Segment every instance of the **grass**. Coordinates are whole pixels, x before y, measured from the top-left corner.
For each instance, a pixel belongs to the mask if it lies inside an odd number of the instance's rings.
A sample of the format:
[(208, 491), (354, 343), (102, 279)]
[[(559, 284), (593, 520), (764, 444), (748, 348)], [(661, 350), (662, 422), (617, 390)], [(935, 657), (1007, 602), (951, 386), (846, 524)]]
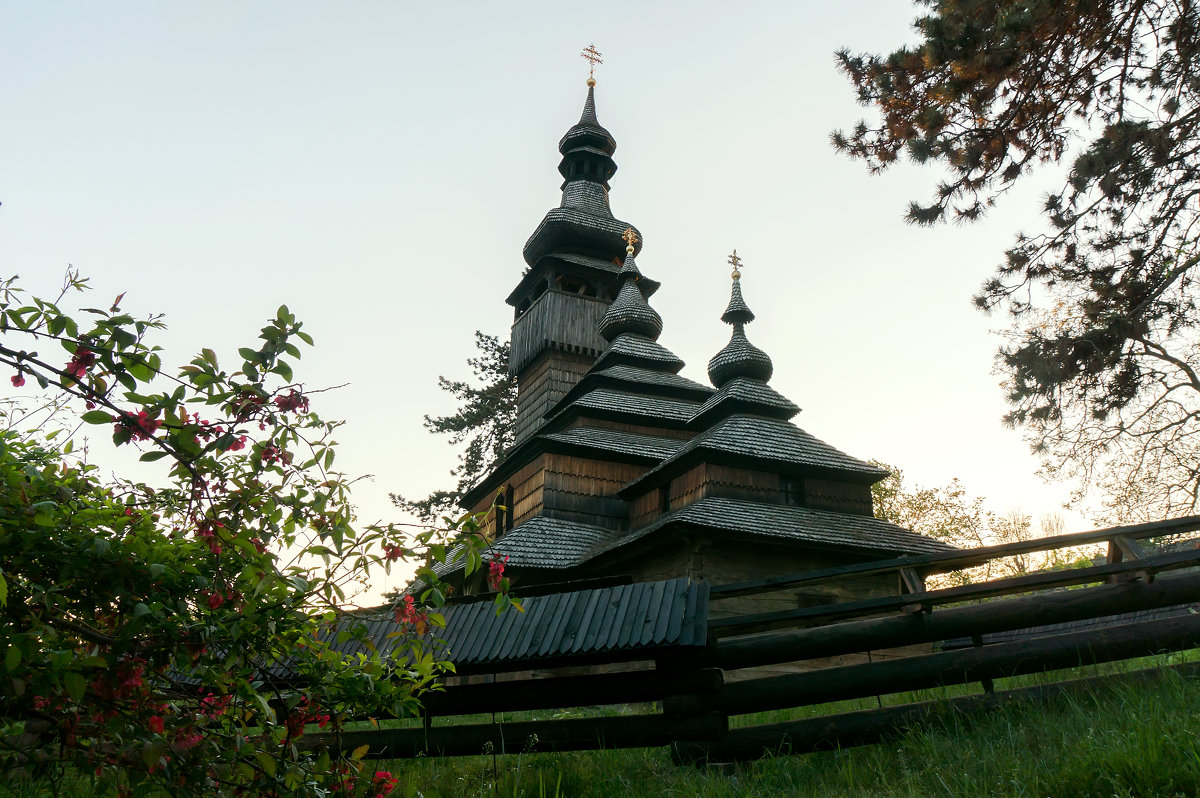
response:
[[(523, 755), (377, 763), (403, 779), (399, 794), (408, 798), (448, 798), (460, 796), (528, 798), (586, 798), (590, 796), (705, 796), (729, 798), (769, 795), (830, 798), (869, 796), (925, 796), (1073, 798), (1077, 796), (1200, 796), (1200, 681), (1168, 672), (1155, 680), (1076, 691), (1046, 701), (1008, 704), (986, 714), (941, 713), (881, 745), (789, 757), (774, 757), (735, 767), (700, 769), (674, 766), (662, 749)], [(810, 711), (755, 715), (754, 722), (771, 722), (810, 715)], [(873, 699), (838, 709), (870, 708), (877, 705)], [(934, 694), (906, 695), (907, 701), (934, 698)]]
[[(1200, 680), (1166, 670), (1157, 678), (1081, 689), (1038, 702), (1014, 702), (985, 713), (942, 712), (880, 745), (804, 755), (772, 757), (734, 767), (676, 767), (664, 749), (390, 761), (368, 763), (375, 770), (389, 770), (401, 779), (396, 798), (574, 798), (634, 796), (700, 796), (726, 798), (779, 795), (800, 798), (901, 798), (932, 796), (955, 798), (1075, 798), (1083, 795), (1122, 798), (1200, 796)], [(1000, 689), (1196, 659), (1196, 652), (1010, 680), (996, 686)], [(0, 782), (0, 796), (87, 796), (92, 794), (86, 777), (54, 784), (24, 781), (10, 775)], [(733, 718), (732, 726), (794, 719), (833, 711), (829, 706)], [(970, 688), (950, 688), (884, 698), (884, 705), (964, 694)], [(873, 699), (836, 704), (839, 711), (876, 707)], [(521, 713), (520, 718), (582, 715), (583, 711)]]

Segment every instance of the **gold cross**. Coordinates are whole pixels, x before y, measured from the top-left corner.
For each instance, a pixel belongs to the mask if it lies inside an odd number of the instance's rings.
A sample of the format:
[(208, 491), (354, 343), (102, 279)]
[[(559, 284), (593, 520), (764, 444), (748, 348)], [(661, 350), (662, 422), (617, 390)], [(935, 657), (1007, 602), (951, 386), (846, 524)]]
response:
[(602, 64), (603, 62), (601, 53), (595, 49), (594, 44), (589, 44), (589, 46), (582, 51), (580, 55), (589, 62), (589, 79), (594, 78), (594, 67), (598, 64)]
[(630, 227), (625, 230), (621, 237), (631, 247), (637, 243), (640, 239), (638, 237), (636, 232)]
[(733, 268), (732, 277), (736, 279), (740, 278), (740, 270), (742, 263), (741, 259), (737, 254), (736, 249), (734, 249), (727, 261)]

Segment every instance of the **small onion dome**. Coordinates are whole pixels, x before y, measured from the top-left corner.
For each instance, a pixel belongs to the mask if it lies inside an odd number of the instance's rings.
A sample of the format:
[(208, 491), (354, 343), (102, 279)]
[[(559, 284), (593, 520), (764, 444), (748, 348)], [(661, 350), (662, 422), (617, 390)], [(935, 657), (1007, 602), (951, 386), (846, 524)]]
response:
[(764, 382), (768, 381), (773, 373), (773, 365), (769, 356), (749, 342), (745, 335), (742, 323), (736, 323), (729, 343), (710, 360), (708, 366), (709, 378), (715, 387), (720, 388), (732, 379), (742, 377), (759, 380)]
[[(638, 284), (641, 276), (632, 254), (627, 254), (622, 268), (618, 274), (621, 285), (618, 295), (606, 312), (599, 324), (599, 331), (606, 341), (612, 342), (615, 338), (623, 333), (634, 333), (656, 341), (662, 330), (662, 318), (647, 302)], [(628, 248), (633, 249), (631, 243)]]
[(743, 377), (764, 382), (769, 380), (773, 372), (773, 365), (769, 356), (749, 342), (744, 331), (744, 325), (756, 318), (743, 298), (740, 286), (740, 271), (741, 261), (734, 250), (729, 262), (733, 264), (731, 298), (721, 320), (734, 327), (730, 342), (709, 361), (708, 374), (715, 387), (720, 388), (734, 378)]

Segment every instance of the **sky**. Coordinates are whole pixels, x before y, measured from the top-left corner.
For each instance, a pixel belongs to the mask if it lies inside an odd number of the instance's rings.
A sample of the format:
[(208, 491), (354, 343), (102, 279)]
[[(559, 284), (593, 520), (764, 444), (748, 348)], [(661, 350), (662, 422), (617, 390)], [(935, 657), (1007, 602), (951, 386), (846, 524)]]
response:
[[(912, 40), (913, 6), (880, 0), (785, 2), (436, 3), (388, 2), (25, 3), (0, 0), (0, 269), (37, 293), (52, 294), (70, 263), (89, 278), (102, 302), (126, 291), (125, 310), (165, 314), (167, 361), (181, 364), (206, 345), (231, 358), (286, 303), (317, 341), (296, 372), (309, 388), (346, 386), (321, 395), (316, 408), (327, 418), (345, 418), (338, 464), (350, 475), (369, 474), (353, 494), (362, 520), (404, 521), (386, 498), (391, 490), (415, 497), (449, 484), (456, 451), (422, 427), (423, 415), (453, 412), (455, 402), (437, 388), (437, 376), (465, 377), (475, 329), (507, 337), (513, 310), (503, 302), (525, 268), (520, 249), (547, 210), (560, 202), (557, 139), (580, 117), (588, 66), (577, 54), (591, 42), (604, 54), (596, 73), (598, 116), (618, 143), (610, 200), (615, 215), (638, 226), (645, 240), (638, 267), (663, 285), (651, 301), (665, 321), (661, 342), (689, 363), (682, 374), (706, 383), (705, 365), (730, 336), (719, 318), (729, 295), (728, 255), (735, 247), (743, 259), (743, 295), (758, 317), (746, 334), (775, 361), (772, 385), (803, 408), (795, 423), (854, 456), (901, 467), (910, 485), (941, 486), (956, 478), (999, 513), (1018, 507), (1035, 517), (1060, 510), (1069, 488), (1043, 482), (1020, 432), (1001, 425), (1005, 404), (993, 364), (1005, 318), (978, 313), (970, 301), (1019, 229), (1039, 229), (1038, 206), (1053, 174), (1034, 174), (979, 224), (916, 229), (902, 222), (908, 201), (929, 198), (941, 172), (904, 163), (880, 176), (832, 151), (828, 134), (870, 116), (834, 63), (836, 49), (882, 53)], [(1084, 516), (1067, 511), (1067, 532), (1088, 527)]]

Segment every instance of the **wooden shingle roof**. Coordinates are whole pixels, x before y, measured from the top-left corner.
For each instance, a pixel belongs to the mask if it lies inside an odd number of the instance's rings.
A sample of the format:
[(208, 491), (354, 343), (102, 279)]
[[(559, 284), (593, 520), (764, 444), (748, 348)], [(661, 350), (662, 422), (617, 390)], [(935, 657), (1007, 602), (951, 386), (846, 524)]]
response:
[(599, 545), (590, 557), (608, 554), (674, 526), (686, 526), (742, 536), (770, 539), (786, 543), (806, 543), (829, 548), (854, 549), (872, 553), (917, 554), (953, 551), (952, 546), (876, 518), (802, 507), (714, 497), (707, 497), (663, 516), (644, 527)]

